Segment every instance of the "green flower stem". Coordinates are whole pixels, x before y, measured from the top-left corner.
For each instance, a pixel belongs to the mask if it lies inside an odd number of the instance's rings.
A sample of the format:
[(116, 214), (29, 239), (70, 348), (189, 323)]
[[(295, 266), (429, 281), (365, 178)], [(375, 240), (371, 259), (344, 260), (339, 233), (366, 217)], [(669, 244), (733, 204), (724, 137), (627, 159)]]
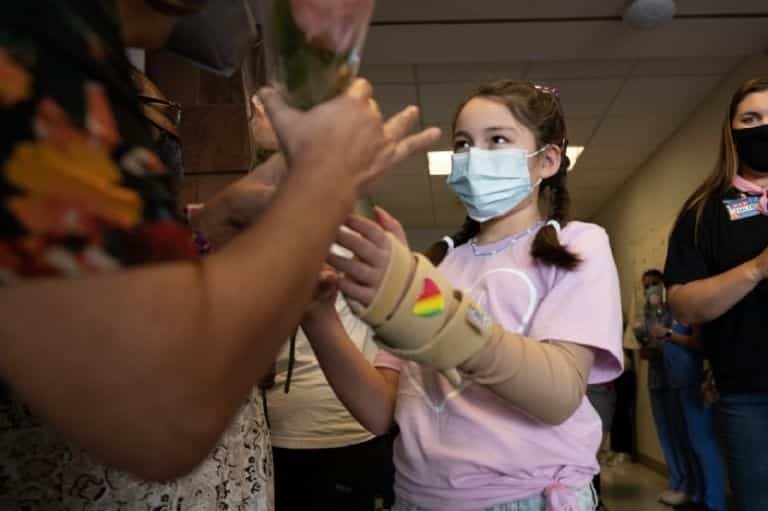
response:
[(289, 0), (272, 0), (274, 6), (272, 23), (277, 77), (282, 80), (290, 101), (298, 108), (309, 109), (341, 93), (349, 84), (353, 76), (349, 62), (350, 52), (338, 54), (312, 45), (296, 23), (292, 14)]

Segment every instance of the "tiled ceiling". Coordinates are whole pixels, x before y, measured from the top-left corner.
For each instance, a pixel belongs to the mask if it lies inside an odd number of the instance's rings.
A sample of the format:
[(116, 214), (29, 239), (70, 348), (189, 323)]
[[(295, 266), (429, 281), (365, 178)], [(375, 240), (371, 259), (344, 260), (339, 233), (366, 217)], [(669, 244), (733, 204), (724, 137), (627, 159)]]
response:
[[(570, 179), (574, 217), (588, 219), (623, 182), (686, 120), (697, 106), (746, 56), (768, 50), (768, 3), (764, 0), (677, 0), (679, 20), (657, 31), (634, 32), (618, 20), (627, 1), (574, 2), (570, 0), (481, 0), (467, 1), (380, 0), (367, 46), (362, 74), (371, 80), (384, 114), (392, 114), (410, 103), (420, 105), (423, 125), (439, 125), (446, 133), (435, 149), (450, 149), (450, 124), (457, 104), (478, 83), (500, 78), (526, 79), (559, 88), (572, 144), (587, 146)], [(445, 184), (445, 177), (429, 177), (425, 154), (414, 156), (394, 169), (372, 196), (373, 201), (392, 211), (408, 228), (454, 229), (462, 222), (465, 212)]]

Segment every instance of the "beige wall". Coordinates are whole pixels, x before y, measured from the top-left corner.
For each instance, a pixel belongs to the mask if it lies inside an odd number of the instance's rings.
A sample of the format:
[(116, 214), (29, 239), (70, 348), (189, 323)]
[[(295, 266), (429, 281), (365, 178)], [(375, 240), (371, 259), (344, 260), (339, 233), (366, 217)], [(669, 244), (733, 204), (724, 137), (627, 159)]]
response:
[[(620, 275), (624, 308), (631, 320), (633, 304), (639, 300), (638, 280), (642, 271), (650, 267), (663, 267), (666, 250), (666, 241), (675, 218), (684, 200), (712, 169), (718, 150), (720, 126), (732, 92), (745, 80), (757, 76), (768, 76), (768, 55), (746, 59), (699, 107), (694, 113), (670, 138), (618, 191), (611, 200), (600, 209), (594, 220), (605, 227), (609, 232)], [(645, 382), (646, 368), (643, 362), (640, 372), (638, 408), (638, 448), (640, 453), (657, 461), (664, 462), (653, 424)]]

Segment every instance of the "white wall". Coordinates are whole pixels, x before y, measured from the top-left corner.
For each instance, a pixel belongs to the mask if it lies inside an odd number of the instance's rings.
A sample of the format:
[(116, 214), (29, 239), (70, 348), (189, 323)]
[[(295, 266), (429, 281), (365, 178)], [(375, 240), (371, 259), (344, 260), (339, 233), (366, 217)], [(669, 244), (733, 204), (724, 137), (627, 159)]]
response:
[[(677, 214), (684, 201), (712, 169), (717, 155), (720, 129), (731, 95), (740, 84), (747, 79), (759, 76), (768, 77), (768, 55), (763, 55), (747, 59), (703, 102), (690, 118), (670, 138), (618, 191), (611, 200), (600, 209), (594, 220), (608, 229), (621, 280), (624, 310), (630, 315), (634, 301), (639, 301), (639, 279), (643, 270), (652, 267), (662, 268), (666, 252), (666, 241)], [(641, 454), (663, 463), (663, 458), (658, 442), (649, 405), (645, 376), (647, 368), (642, 364), (638, 386), (638, 449)]]

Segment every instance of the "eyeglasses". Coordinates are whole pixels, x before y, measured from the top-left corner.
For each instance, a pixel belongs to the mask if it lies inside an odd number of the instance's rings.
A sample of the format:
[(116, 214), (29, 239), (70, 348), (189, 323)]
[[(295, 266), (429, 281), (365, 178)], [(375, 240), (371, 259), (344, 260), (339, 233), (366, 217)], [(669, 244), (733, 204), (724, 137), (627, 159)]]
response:
[(557, 98), (559, 99), (560, 97), (560, 92), (558, 88), (548, 86), (535, 84), (534, 87), (537, 90), (543, 93), (552, 95)]
[(179, 127), (182, 119), (182, 106), (179, 104), (169, 100), (145, 96), (139, 96), (139, 98), (143, 104), (149, 105), (158, 111), (172, 122), (175, 127)]

